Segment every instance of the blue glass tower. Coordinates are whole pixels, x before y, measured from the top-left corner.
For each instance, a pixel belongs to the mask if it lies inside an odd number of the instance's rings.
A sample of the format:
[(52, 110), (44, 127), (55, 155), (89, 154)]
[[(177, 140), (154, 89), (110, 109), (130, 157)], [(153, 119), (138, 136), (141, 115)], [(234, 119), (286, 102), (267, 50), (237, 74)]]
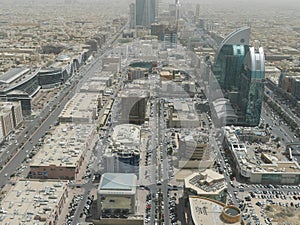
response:
[(152, 22), (153, 23), (155, 21), (156, 13), (156, 0), (136, 0), (136, 5), (135, 3), (136, 9), (136, 13), (135, 11), (136, 19), (136, 27), (141, 27), (150, 28)]
[(264, 66), (264, 53), (262, 48), (254, 48), (249, 45), (250, 29), (249, 27), (244, 27), (229, 34), (222, 42), (216, 55), (216, 59), (213, 68), (213, 72), (223, 92), (224, 97), (230, 100), (230, 102), (238, 118), (236, 125), (255, 126), (259, 124), (260, 118), (263, 94)]

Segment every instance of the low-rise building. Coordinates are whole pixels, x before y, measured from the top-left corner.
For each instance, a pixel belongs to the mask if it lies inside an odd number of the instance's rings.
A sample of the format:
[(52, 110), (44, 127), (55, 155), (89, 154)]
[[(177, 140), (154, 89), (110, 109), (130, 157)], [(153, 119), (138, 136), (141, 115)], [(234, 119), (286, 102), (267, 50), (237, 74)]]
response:
[[(300, 167), (298, 161), (289, 161), (288, 159), (281, 155), (276, 155), (276, 151), (272, 150), (278, 147), (271, 140), (265, 144), (261, 136), (269, 135), (263, 133), (256, 130), (252, 130), (253, 136), (249, 134), (249, 129), (247, 132), (247, 137), (252, 137), (244, 142), (240, 139), (244, 138), (242, 128), (240, 127), (224, 127), (224, 147), (229, 150), (232, 156), (236, 171), (243, 177), (247, 179), (252, 183), (279, 184), (298, 184), (300, 179)], [(254, 136), (257, 136), (258, 140), (262, 140), (259, 144)], [(281, 156), (284, 158), (279, 158)]]
[(59, 117), (59, 121), (61, 122), (78, 123), (91, 123), (97, 118), (101, 103), (100, 99), (100, 95), (97, 93), (77, 93), (67, 104), (61, 113)]
[(136, 175), (132, 174), (116, 173), (106, 173), (102, 175), (99, 185), (97, 195), (97, 205), (98, 209), (101, 213), (101, 217), (104, 218), (110, 217), (110, 215), (123, 215), (134, 214), (136, 211), (136, 201), (137, 195), (136, 197), (137, 191), (136, 187), (137, 185), (137, 179)]
[(201, 131), (201, 129), (189, 130), (182, 130), (180, 134), (178, 136), (178, 140), (179, 146), (177, 155), (178, 157), (178, 162), (179, 168), (199, 168), (200, 162), (202, 160), (204, 160), (206, 154), (209, 148), (208, 146), (209, 142), (208, 132), (203, 128)]
[(103, 71), (111, 71), (109, 72), (119, 73), (121, 66), (121, 58), (119, 57), (107, 57), (102, 59), (102, 67)]
[(146, 110), (146, 106), (147, 100), (149, 96), (149, 92), (146, 90), (142, 90), (139, 88), (127, 88), (119, 92), (118, 97), (120, 100), (120, 108), (121, 110), (117, 119), (119, 123), (128, 123), (140, 125), (144, 123), (145, 119)]
[(37, 75), (41, 68), (32, 69), (27, 67), (21, 67), (19, 68), (14, 68), (1, 75), (0, 76), (0, 98), (10, 101), (21, 101), (22, 111), (23, 115), (30, 115), (31, 111), (31, 98), (39, 91), (40, 87), (38, 80)]
[(139, 171), (140, 151), (140, 126), (129, 124), (124, 124), (115, 126), (110, 143), (104, 154), (104, 168), (105, 172), (118, 173), (135, 173), (137, 176)]
[(200, 126), (200, 123), (198, 115), (195, 109), (194, 102), (190, 102), (174, 101), (175, 102), (169, 104), (169, 108), (171, 109), (169, 120), (169, 127), (176, 128), (195, 128)]
[(149, 70), (146, 68), (134, 67), (130, 67), (128, 70), (128, 80), (130, 81), (138, 79), (144, 79), (148, 77)]
[(43, 182), (37, 181), (22, 180), (17, 182), (16, 182), (15, 186), (12, 187), (1, 201), (0, 219), (0, 223), (3, 224), (17, 225), (22, 224), (34, 225), (35, 224), (46, 224), (53, 225), (57, 224), (57, 221), (61, 214), (66, 202), (68, 195), (67, 186), (67, 182), (59, 181), (47, 181)]
[(46, 135), (44, 143), (38, 152), (33, 158), (29, 165), (30, 169), (28, 177), (32, 178), (43, 179), (65, 179), (76, 180), (81, 178), (79, 172), (84, 168), (83, 165), (86, 159), (87, 151), (92, 149), (94, 146), (94, 141), (95, 129), (93, 125), (85, 124), (76, 125), (66, 123), (68, 124), (61, 124), (57, 126)]
[(189, 198), (188, 211), (188, 224), (193, 225), (203, 225), (201, 224), (210, 225), (224, 225), (228, 224), (235, 225), (244, 225), (245, 223), (241, 218), (241, 213), (240, 209), (232, 205), (226, 205), (220, 202), (213, 200), (201, 197), (196, 196), (192, 196)]
[(20, 102), (0, 102), (0, 142), (1, 142), (14, 130), (20, 126), (23, 122), (23, 117), (22, 113), (21, 104)]
[(206, 169), (206, 170), (202, 172), (194, 173), (184, 179), (184, 184), (185, 192), (185, 196), (194, 195), (200, 196), (219, 201), (225, 203), (226, 201), (226, 192), (227, 187), (226, 183), (224, 179), (224, 175), (218, 173), (210, 169)]

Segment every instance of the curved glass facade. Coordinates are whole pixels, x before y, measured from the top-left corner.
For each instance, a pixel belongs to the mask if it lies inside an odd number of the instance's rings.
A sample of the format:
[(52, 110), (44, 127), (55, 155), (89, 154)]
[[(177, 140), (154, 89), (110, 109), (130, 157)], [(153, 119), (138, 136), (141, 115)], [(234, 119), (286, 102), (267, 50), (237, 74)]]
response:
[(232, 106), (235, 112), (238, 117), (236, 125), (255, 126), (259, 124), (261, 111), (264, 83), (263, 85), (264, 75), (264, 53), (262, 48), (256, 49), (253, 47), (249, 46), (249, 42), (250, 28), (243, 28), (232, 33), (221, 43), (213, 68), (213, 72), (223, 92), (225, 98), (229, 99)]
[(214, 73), (222, 89), (235, 90), (237, 90), (240, 85), (240, 78), (243, 68), (244, 59), (246, 54), (248, 50), (248, 46), (240, 45), (223, 45), (223, 46), (220, 50), (217, 58), (213, 68), (214, 69)]
[(250, 47), (245, 59), (244, 65), (244, 69), (242, 73), (241, 80), (240, 97), (241, 95), (241, 111), (243, 116), (244, 116), (243, 120), (246, 125), (255, 126), (259, 124), (260, 120), (261, 111), (263, 95), (264, 85), (263, 81), (265, 76), (264, 67), (264, 56), (263, 49), (259, 48), (257, 52), (254, 47)]

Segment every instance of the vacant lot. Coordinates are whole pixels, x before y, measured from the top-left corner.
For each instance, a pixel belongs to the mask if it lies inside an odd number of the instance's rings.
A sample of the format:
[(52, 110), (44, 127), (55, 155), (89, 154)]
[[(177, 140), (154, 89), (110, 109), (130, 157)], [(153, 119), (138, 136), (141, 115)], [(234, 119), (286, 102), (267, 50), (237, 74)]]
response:
[(300, 210), (296, 208), (292, 207), (287, 207), (275, 205), (269, 205), (265, 207), (265, 212), (268, 217), (268, 218), (272, 219), (272, 224), (283, 225), (300, 225)]

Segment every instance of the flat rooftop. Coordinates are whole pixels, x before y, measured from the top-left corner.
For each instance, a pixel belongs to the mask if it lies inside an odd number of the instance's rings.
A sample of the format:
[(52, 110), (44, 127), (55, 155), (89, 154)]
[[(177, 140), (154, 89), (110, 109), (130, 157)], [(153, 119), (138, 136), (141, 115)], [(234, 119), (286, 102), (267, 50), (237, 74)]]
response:
[(129, 89), (130, 88), (126, 88), (122, 90), (118, 93), (118, 97), (123, 98), (130, 97), (141, 98), (145, 98), (149, 96), (149, 91), (147, 90), (143, 90), (139, 88)]
[(88, 82), (85, 82), (80, 89), (80, 92), (98, 93), (99, 94), (100, 92), (104, 92), (105, 88), (106, 90), (106, 85), (101, 81), (92, 81)]
[(106, 173), (102, 175), (99, 185), (98, 190), (99, 194), (121, 194), (119, 195), (126, 194), (135, 194), (136, 190), (137, 181), (137, 177), (135, 174), (117, 173)]
[(190, 188), (196, 191), (198, 195), (217, 195), (221, 192), (227, 188), (226, 184), (224, 180), (224, 176), (210, 169), (208, 169), (200, 173), (194, 173), (189, 176), (185, 178), (185, 186), (186, 188)]
[(17, 182), (15, 186), (9, 191), (1, 202), (0, 219), (0, 224), (18, 225), (21, 224), (27, 225), (46, 224), (46, 221), (51, 217), (53, 213), (58, 207), (59, 202), (66, 190), (67, 186), (67, 182), (49, 181), (45, 181), (41, 182), (37, 181), (29, 181), (23, 180)]
[(265, 171), (272, 172), (285, 172), (296, 173), (300, 173), (300, 169), (299, 165), (295, 162), (291, 161), (292, 162), (288, 161), (284, 162), (285, 161), (280, 161), (273, 165), (274, 164), (266, 164), (262, 165), (262, 167)]
[(224, 206), (208, 199), (200, 198), (193, 198), (192, 196), (189, 200), (190, 207), (191, 213), (192, 218), (195, 225), (224, 225), (228, 224), (235, 225), (242, 224), (239, 222), (233, 223), (229, 223), (227, 222), (222, 219), (221, 214)]
[(93, 114), (96, 114), (97, 110), (98, 101), (99, 95), (99, 93), (77, 93), (67, 104), (61, 113), (59, 117), (60, 121), (64, 121), (66, 120), (71, 121), (76, 123), (79, 122), (91, 123), (93, 118)]
[[(256, 137), (268, 137), (266, 133), (253, 128), (225, 127), (225, 135), (236, 157), (241, 168), (249, 172), (262, 173), (300, 173), (300, 168), (299, 164), (295, 161), (288, 161), (287, 159), (283, 158), (281, 152), (280, 154), (276, 153), (276, 154), (271, 153), (276, 147), (276, 143), (271, 140), (261, 143), (249, 143), (243, 142), (239, 140), (240, 135), (252, 135)], [(269, 159), (271, 163), (267, 163), (261, 159), (263, 156)], [(262, 152), (258, 152), (259, 149)]]
[(113, 142), (122, 144), (123, 145), (140, 145), (140, 126), (131, 124), (122, 124), (114, 127), (112, 137)]
[(41, 147), (39, 151), (33, 158), (29, 166), (49, 166), (51, 165), (67, 167), (76, 167), (78, 162), (85, 150), (94, 129), (94, 126), (90, 124), (82, 124), (78, 125), (72, 124), (65, 124), (61, 123), (61, 124), (53, 128), (48, 135), (46, 135), (44, 143)]

